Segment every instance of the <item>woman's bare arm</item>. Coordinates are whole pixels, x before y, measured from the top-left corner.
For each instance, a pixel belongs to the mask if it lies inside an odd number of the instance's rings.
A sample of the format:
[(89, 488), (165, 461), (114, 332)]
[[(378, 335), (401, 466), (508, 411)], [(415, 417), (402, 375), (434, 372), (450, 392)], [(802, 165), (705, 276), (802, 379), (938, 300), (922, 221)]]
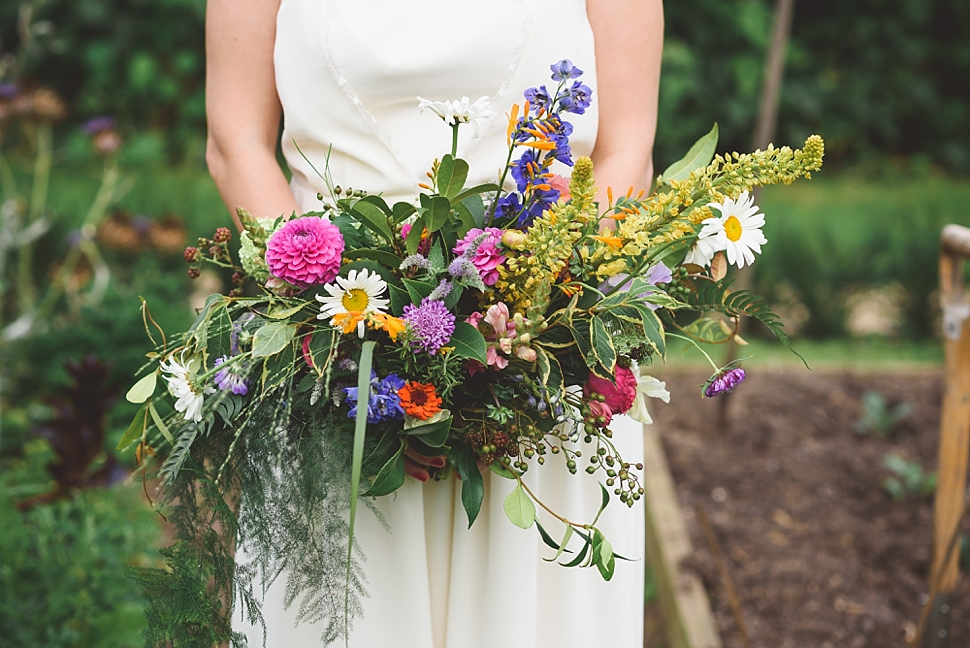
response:
[(273, 57), (279, 0), (208, 0), (206, 12), (206, 107), (208, 126), (206, 158), (210, 172), (226, 205), (235, 218), (236, 207), (243, 207), (258, 218), (272, 218), (299, 210), (275, 155), (281, 108), (276, 90)]
[(601, 204), (605, 204), (606, 186), (612, 186), (615, 194), (625, 193), (631, 185), (638, 189), (649, 189), (653, 176), (652, 152), (656, 130), (664, 23), (662, 0), (587, 0), (588, 16), (596, 38), (597, 77), (599, 114), (598, 134), (593, 157), (600, 194)]

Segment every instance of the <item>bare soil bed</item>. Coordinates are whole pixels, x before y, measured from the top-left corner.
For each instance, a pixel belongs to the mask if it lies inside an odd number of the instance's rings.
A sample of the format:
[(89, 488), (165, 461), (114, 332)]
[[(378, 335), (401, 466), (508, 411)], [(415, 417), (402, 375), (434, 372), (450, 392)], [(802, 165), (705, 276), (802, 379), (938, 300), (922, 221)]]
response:
[[(698, 397), (704, 374), (670, 375), (666, 378), (672, 404), (653, 407), (695, 550), (686, 567), (699, 573), (706, 585), (725, 648), (741, 648), (725, 591), (694, 512), (696, 503), (705, 507), (734, 579), (752, 645), (761, 648), (877, 648), (903, 646), (907, 634), (912, 634), (926, 596), (932, 537), (932, 499), (915, 496), (896, 502), (881, 486), (890, 473), (883, 462), (889, 452), (920, 463), (927, 470), (935, 469), (942, 389), (942, 371), (864, 373), (764, 369), (753, 371), (732, 397), (729, 426), (723, 433), (715, 429), (717, 401)], [(861, 396), (868, 390), (878, 390), (892, 404), (908, 400), (915, 408), (888, 440), (852, 431), (862, 412)], [(970, 646), (970, 583), (964, 578), (956, 593), (949, 646)], [(647, 645), (662, 646), (664, 642), (648, 640)]]

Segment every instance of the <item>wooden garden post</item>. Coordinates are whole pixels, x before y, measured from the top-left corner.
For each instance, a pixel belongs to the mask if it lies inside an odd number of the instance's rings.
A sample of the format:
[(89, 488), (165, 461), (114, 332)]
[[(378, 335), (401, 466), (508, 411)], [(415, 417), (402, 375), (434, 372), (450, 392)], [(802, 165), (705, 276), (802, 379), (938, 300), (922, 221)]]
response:
[(951, 607), (950, 596), (958, 581), (958, 552), (951, 552), (950, 560), (946, 560), (947, 549), (959, 526), (963, 512), (970, 444), (970, 324), (967, 324), (970, 308), (965, 295), (962, 281), (963, 261), (970, 258), (970, 229), (956, 225), (947, 225), (942, 232), (940, 260), (940, 280), (945, 342), (945, 387), (942, 410), (938, 463), (938, 484), (936, 490), (934, 514), (934, 556), (931, 579), (939, 578), (939, 594), (935, 600), (926, 638), (926, 646), (937, 647), (946, 645)]

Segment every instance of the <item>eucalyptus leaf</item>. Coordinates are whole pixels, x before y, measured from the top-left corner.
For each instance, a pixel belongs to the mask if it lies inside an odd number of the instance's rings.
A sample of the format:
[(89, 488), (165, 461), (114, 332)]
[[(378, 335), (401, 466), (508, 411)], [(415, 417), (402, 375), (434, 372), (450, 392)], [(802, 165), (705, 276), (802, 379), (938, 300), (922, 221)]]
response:
[(146, 402), (153, 394), (155, 390), (157, 382), (157, 372), (153, 371), (139, 380), (130, 388), (126, 394), (126, 400), (131, 403), (137, 404)]
[(271, 356), (283, 350), (293, 338), (296, 330), (295, 326), (282, 322), (269, 322), (256, 331), (253, 341), (252, 357), (255, 358)]
[(140, 439), (144, 436), (147, 426), (148, 416), (149, 416), (147, 403), (140, 408), (119, 442), (116, 447), (117, 450), (124, 450), (134, 442)]
[(719, 132), (717, 123), (715, 123), (711, 131), (696, 142), (684, 157), (668, 167), (662, 174), (663, 181), (668, 184), (672, 181), (683, 181), (694, 171), (708, 166), (713, 158), (717, 147)]
[(527, 529), (531, 527), (535, 521), (536, 517), (536, 512), (535, 507), (531, 499), (520, 484), (518, 484), (506, 498), (503, 504), (503, 508), (509, 520), (516, 526), (520, 528)]
[(360, 222), (374, 232), (378, 234), (388, 242), (393, 241), (393, 235), (389, 226), (387, 216), (379, 207), (370, 202), (360, 200), (351, 208), (351, 212), (359, 218)]
[(166, 424), (155, 408), (151, 400), (150, 399), (147, 403), (148, 410), (155, 425), (169, 443), (174, 446), (175, 442), (174, 437)]

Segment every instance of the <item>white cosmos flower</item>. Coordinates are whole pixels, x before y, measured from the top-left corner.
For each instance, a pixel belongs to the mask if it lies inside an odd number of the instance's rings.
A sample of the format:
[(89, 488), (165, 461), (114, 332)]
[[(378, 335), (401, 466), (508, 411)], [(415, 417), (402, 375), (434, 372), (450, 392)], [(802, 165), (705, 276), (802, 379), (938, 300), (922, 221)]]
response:
[(480, 125), (496, 114), (488, 108), (489, 104), (487, 96), (482, 96), (472, 104), (467, 96), (451, 102), (434, 102), (418, 96), (419, 108), (422, 112), (430, 111), (442, 118), (449, 125), (464, 123), (469, 123), (472, 127), (474, 137), (478, 139), (480, 132)]
[(634, 363), (632, 370), (637, 379), (637, 393), (632, 407), (627, 415), (640, 423), (650, 425), (653, 421), (646, 407), (646, 397), (657, 398), (669, 404), (670, 394), (666, 389), (665, 382), (650, 375), (641, 373), (640, 367)]
[(347, 278), (337, 277), (334, 283), (324, 286), (329, 296), (317, 294), (316, 298), (321, 304), (321, 312), (317, 315), (318, 319), (331, 318), (331, 324), (337, 327), (338, 316), (354, 316), (357, 321), (357, 330), (359, 337), (364, 338), (365, 314), (384, 313), (390, 301), (379, 296), (387, 290), (387, 283), (376, 273), (372, 273), (365, 268), (359, 272), (355, 270), (349, 272)]
[(174, 354), (161, 364), (161, 369), (168, 384), (168, 391), (176, 398), (175, 409), (183, 414), (185, 420), (190, 420), (196, 423), (201, 421), (204, 396), (213, 394), (216, 390), (212, 385), (199, 385), (196, 376), (199, 363), (197, 358), (185, 359), (186, 350), (183, 350), (176, 360)]
[(753, 264), (756, 253), (761, 254), (761, 246), (767, 242), (760, 228), (765, 224), (764, 216), (753, 203), (753, 197), (745, 190), (736, 201), (726, 197), (723, 203), (712, 203), (708, 206), (718, 209), (722, 216), (706, 219), (699, 235), (698, 244), (704, 241), (710, 241), (708, 249), (726, 252), (728, 262), (742, 268), (747, 264)]

